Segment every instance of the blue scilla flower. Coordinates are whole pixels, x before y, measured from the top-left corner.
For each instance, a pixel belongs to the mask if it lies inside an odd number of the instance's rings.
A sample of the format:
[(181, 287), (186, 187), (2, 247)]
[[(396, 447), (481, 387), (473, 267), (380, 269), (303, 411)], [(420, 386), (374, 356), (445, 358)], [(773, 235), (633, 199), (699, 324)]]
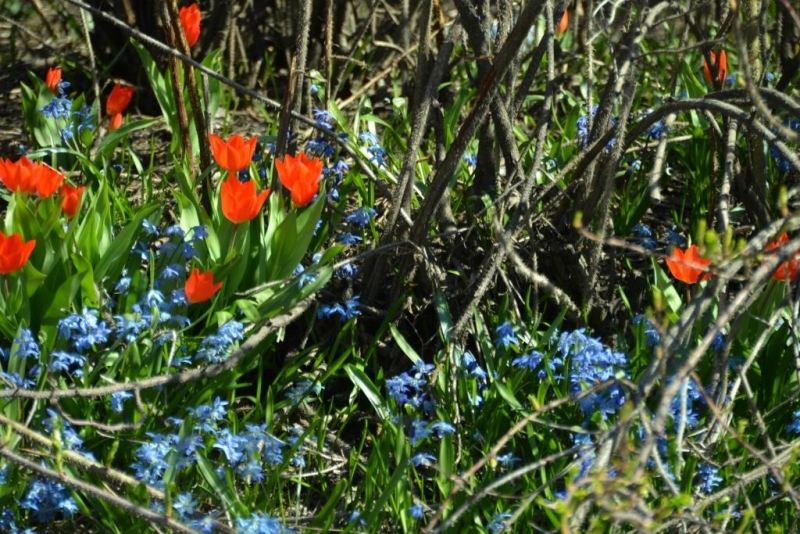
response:
[(513, 328), (508, 322), (504, 322), (495, 329), (496, 336), (495, 343), (495, 347), (500, 348), (500, 347), (507, 348), (513, 344), (517, 344), (518, 340), (514, 332)]
[(418, 520), (423, 519), (424, 513), (422, 505), (418, 503), (413, 504), (408, 510), (409, 514), (413, 519)]
[(236, 467), (236, 471), (246, 482), (253, 484), (257, 484), (263, 481), (265, 478), (264, 468), (260, 462), (252, 458), (240, 464)]
[(311, 140), (306, 143), (306, 153), (319, 156), (323, 158), (332, 158), (336, 153), (336, 146), (324, 137), (318, 137), (318, 138)]
[(435, 422), (430, 426), (431, 430), (436, 431), (437, 437), (441, 439), (445, 435), (455, 433), (456, 429), (453, 425), (445, 421), (440, 420)]
[(326, 170), (331, 173), (335, 175), (338, 180), (349, 172), (350, 168), (348, 164), (344, 160), (340, 159), (335, 162), (333, 166), (327, 168)]
[(112, 394), (110, 398), (110, 407), (112, 411), (119, 413), (123, 413), (123, 405), (124, 401), (133, 397), (133, 394), (127, 391), (120, 391)]
[(633, 323), (637, 325), (639, 324), (643, 324), (645, 339), (645, 343), (647, 347), (653, 347), (661, 345), (661, 338), (660, 334), (653, 323), (649, 319), (648, 317), (642, 314), (638, 314), (633, 319)]
[(295, 406), (307, 400), (312, 394), (319, 395), (324, 387), (320, 384), (318, 384), (309, 380), (302, 380), (291, 386), (284, 395), (290, 399)]
[(244, 457), (244, 453), (242, 447), (244, 443), (242, 438), (226, 428), (217, 433), (216, 442), (213, 446), (213, 448), (221, 450), (225, 456), (229, 464), (233, 466), (239, 463)]
[(800, 410), (793, 412), (794, 421), (786, 428), (788, 432), (796, 433), (800, 433)]
[(227, 415), (226, 408), (228, 402), (216, 397), (211, 404), (204, 404), (194, 408), (188, 408), (187, 411), (193, 418), (195, 422), (194, 430), (204, 433), (214, 433), (217, 429), (217, 422), (224, 419)]
[(492, 534), (498, 534), (506, 529), (506, 525), (505, 522), (512, 518), (512, 514), (507, 512), (498, 512), (492, 517), (486, 527), (488, 531)]
[(336, 237), (337, 241), (345, 245), (357, 245), (362, 239), (361, 237), (345, 232)]
[(195, 243), (204, 239), (209, 236), (206, 226), (203, 224), (195, 226), (190, 229), (191, 239), (192, 242)]
[(477, 155), (470, 153), (465, 153), (462, 158), (466, 162), (468, 166), (475, 167), (477, 164)]
[(40, 355), (40, 348), (37, 342), (34, 338), (30, 330), (26, 328), (20, 328), (18, 336), (13, 340), (16, 346), (16, 350), (13, 354), (19, 358), (31, 358), (38, 359)]
[(277, 518), (256, 512), (246, 519), (241, 517), (236, 519), (236, 530), (241, 533), (256, 534), (293, 534), (295, 531), (287, 527)]
[(427, 453), (422, 452), (412, 456), (408, 462), (412, 464), (416, 467), (425, 466), (435, 466), (437, 459), (433, 454)]
[(317, 271), (306, 271), (305, 267), (301, 263), (294, 271), (294, 275), (298, 277), (298, 287), (302, 288), (309, 283), (314, 281), (317, 277)]
[(29, 485), (19, 505), (23, 509), (30, 510), (31, 514), (36, 521), (42, 523), (50, 523), (57, 514), (62, 514), (64, 518), (68, 518), (78, 511), (78, 506), (66, 488), (60, 483), (50, 479), (42, 479), (36, 478)]
[(331, 128), (337, 122), (333, 114), (327, 110), (323, 109), (314, 108), (312, 111), (315, 120), (318, 124), (327, 128)]
[(666, 235), (665, 240), (667, 245), (671, 246), (682, 247), (686, 246), (686, 238), (682, 236), (674, 230), (674, 226), (672, 229), (666, 229)]
[(520, 462), (522, 460), (516, 456), (512, 453), (514, 452), (510, 452), (505, 454), (497, 456), (497, 463), (503, 467), (512, 468), (515, 464)]
[(66, 351), (53, 351), (50, 355), (51, 360), (49, 366), (49, 370), (56, 372), (60, 371), (70, 373), (77, 376), (82, 374), (82, 368), (86, 360), (85, 356), (78, 353)]
[(351, 214), (346, 217), (345, 221), (360, 227), (363, 228), (369, 225), (370, 221), (376, 215), (376, 211), (372, 208), (362, 207), (357, 209)]
[(358, 137), (360, 141), (366, 144), (373, 145), (377, 145), (378, 141), (377, 137), (371, 132), (367, 131), (360, 132)]
[(421, 419), (417, 418), (411, 424), (409, 440), (412, 446), (416, 446), (421, 441), (428, 438), (431, 434), (431, 430), (428, 426), (427, 422)]
[(703, 396), (694, 380), (690, 378), (685, 378), (679, 391), (671, 401), (669, 414), (677, 426), (682, 423), (689, 428), (693, 428), (699, 424), (699, 414), (696, 409), (696, 405), (704, 406)]
[(476, 379), (485, 383), (488, 377), (486, 372), (478, 363), (473, 354), (469, 351), (465, 351), (462, 355), (462, 364), (465, 370)]
[(524, 367), (533, 370), (541, 363), (544, 358), (543, 354), (537, 351), (532, 351), (531, 353), (523, 355), (514, 359), (511, 364), (512, 366), (519, 367)]
[(209, 336), (202, 341), (200, 349), (196, 355), (199, 359), (214, 363), (218, 363), (226, 358), (230, 349), (236, 341), (241, 341), (244, 337), (244, 326), (240, 323), (236, 321), (230, 321), (219, 328), (217, 334)]
[(351, 278), (356, 275), (358, 271), (358, 267), (352, 263), (348, 263), (339, 268), (334, 272), (334, 276), (340, 279), (347, 279)]
[(666, 133), (666, 127), (661, 121), (657, 121), (651, 125), (646, 132), (646, 135), (653, 140), (657, 140), (662, 138)]
[(20, 376), (18, 372), (10, 373), (4, 371), (0, 373), (0, 377), (5, 381), (11, 384), (15, 387), (21, 389), (29, 389), (36, 385), (36, 381), (28, 378), (24, 378)]
[(57, 96), (40, 110), (47, 118), (58, 120), (60, 119), (66, 121), (71, 118), (72, 101), (65, 96)]
[(646, 225), (642, 223), (638, 223), (631, 228), (631, 233), (637, 237), (644, 238), (649, 238), (653, 236), (651, 229)]
[(146, 484), (152, 485), (158, 488), (163, 488), (164, 484), (162, 479), (164, 474), (169, 466), (168, 457), (176, 448), (179, 438), (177, 434), (163, 434), (151, 432), (145, 434), (152, 440), (143, 444), (133, 453), (137, 460), (131, 466), (137, 479)]
[(378, 145), (373, 145), (367, 148), (367, 150), (371, 155), (369, 161), (375, 163), (377, 167), (381, 167), (385, 165), (385, 160), (388, 155), (385, 149)]
[(142, 225), (147, 235), (154, 238), (159, 236), (160, 232), (157, 226), (153, 223), (147, 219), (142, 220)]
[(696, 482), (700, 485), (703, 492), (707, 494), (712, 493), (717, 486), (723, 481), (723, 478), (718, 475), (718, 468), (709, 464), (702, 463), (698, 466), (696, 476)]
[(79, 352), (107, 342), (112, 331), (104, 321), (98, 318), (98, 310), (84, 308), (82, 314), (78, 315), (73, 313), (58, 321), (58, 333), (60, 338), (70, 342), (71, 346)]
[[(570, 357), (569, 376), (571, 394), (577, 395), (585, 389), (599, 383), (614, 379), (617, 372), (627, 366), (627, 359), (625, 355), (607, 348), (597, 339), (586, 335), (584, 328), (570, 332), (562, 332), (558, 341), (559, 351), (564, 358)], [(604, 420), (611, 414), (615, 414), (625, 401), (624, 392), (618, 385), (613, 385), (581, 400), (580, 405), (583, 412), (589, 416), (598, 411)]]

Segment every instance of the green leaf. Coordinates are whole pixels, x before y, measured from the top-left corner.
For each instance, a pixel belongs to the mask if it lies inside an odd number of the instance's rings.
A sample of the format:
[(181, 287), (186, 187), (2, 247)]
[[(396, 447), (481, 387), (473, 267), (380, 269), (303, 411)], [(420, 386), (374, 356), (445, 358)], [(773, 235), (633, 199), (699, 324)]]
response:
[(156, 212), (161, 207), (155, 203), (140, 208), (132, 220), (125, 227), (107, 248), (95, 269), (95, 281), (99, 283), (103, 278), (107, 276), (113, 280), (117, 279), (121, 273), (129, 256), (130, 251), (134, 241), (142, 230), (142, 222), (150, 215)]
[(344, 368), (354, 385), (363, 392), (373, 406), (380, 417), (384, 420), (390, 420), (391, 416), (390, 412), (379, 393), (377, 389), (367, 375), (360, 369), (348, 363)]
[(523, 410), (523, 406), (521, 404), (516, 398), (513, 392), (504, 384), (499, 381), (495, 381), (493, 384), (502, 398), (515, 410)]
[(390, 324), (389, 327), (393, 337), (398, 346), (405, 355), (411, 360), (414, 365), (422, 361), (422, 359), (395, 326), (394, 324)]
[(233, 511), (236, 515), (245, 517), (249, 516), (250, 512), (238, 499), (228, 486), (218, 477), (214, 465), (210, 463), (206, 457), (198, 451), (196, 454), (198, 468), (206, 481), (211, 487), (215, 494), (221, 498), (225, 503), (228, 510)]

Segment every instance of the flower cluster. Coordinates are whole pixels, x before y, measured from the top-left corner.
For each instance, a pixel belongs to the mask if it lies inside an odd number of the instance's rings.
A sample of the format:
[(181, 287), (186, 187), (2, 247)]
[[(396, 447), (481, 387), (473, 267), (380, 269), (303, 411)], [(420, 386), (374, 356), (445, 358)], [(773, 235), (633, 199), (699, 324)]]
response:
[(84, 187), (73, 187), (64, 183), (64, 174), (43, 163), (31, 161), (25, 156), (16, 161), (0, 159), (0, 181), (8, 190), (25, 195), (37, 195), (41, 198), (48, 198), (52, 196), (61, 188), (62, 210), (67, 217), (72, 217), (77, 213)]

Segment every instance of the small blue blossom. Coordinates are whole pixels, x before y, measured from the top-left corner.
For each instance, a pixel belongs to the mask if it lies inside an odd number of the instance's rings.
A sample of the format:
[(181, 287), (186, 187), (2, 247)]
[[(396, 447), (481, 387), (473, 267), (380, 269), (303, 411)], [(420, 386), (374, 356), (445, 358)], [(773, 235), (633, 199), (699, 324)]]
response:
[(421, 419), (415, 419), (412, 423), (410, 431), (410, 435), (409, 440), (411, 445), (415, 446), (421, 441), (428, 438), (431, 432), (427, 425), (427, 422)]
[(357, 245), (362, 239), (361, 237), (348, 233), (343, 233), (337, 236), (337, 241), (345, 245)]
[(40, 348), (37, 342), (34, 338), (30, 330), (26, 328), (20, 328), (18, 336), (13, 340), (17, 348), (13, 354), (19, 358), (31, 358), (38, 359), (40, 355)]
[(505, 522), (511, 518), (513, 514), (506, 512), (499, 512), (492, 517), (486, 528), (492, 534), (498, 534), (506, 529)]
[(122, 413), (123, 409), (123, 402), (128, 399), (133, 397), (133, 394), (128, 391), (121, 391), (113, 393), (111, 396), (110, 403), (111, 410), (118, 413)]
[(453, 434), (457, 429), (451, 424), (445, 421), (437, 421), (430, 425), (430, 429), (437, 433), (437, 437), (441, 439), (444, 435), (449, 434)]
[(466, 153), (463, 155), (463, 159), (467, 164), (468, 166), (475, 167), (477, 164), (477, 155), (470, 153)]
[(702, 491), (707, 494), (712, 493), (717, 486), (723, 481), (723, 478), (718, 475), (718, 468), (712, 465), (703, 463), (698, 466), (696, 476), (697, 481), (702, 487)]
[(142, 222), (142, 225), (144, 229), (146, 234), (154, 238), (159, 236), (160, 232), (158, 228), (155, 224), (145, 218)]
[(369, 225), (370, 220), (376, 215), (376, 211), (372, 208), (365, 207), (361, 207), (356, 210), (352, 214), (348, 215), (344, 220), (348, 222), (363, 228)]
[(372, 133), (368, 131), (362, 131), (358, 137), (360, 141), (366, 144), (373, 145), (377, 145), (378, 141), (377, 137)]
[(500, 348), (500, 347), (507, 348), (511, 345), (518, 343), (518, 339), (515, 334), (512, 326), (508, 322), (504, 322), (494, 330), (497, 336), (495, 340), (495, 347)]
[(425, 466), (435, 466), (437, 458), (433, 455), (428, 453), (418, 453), (410, 458), (409, 462), (416, 467)]
[(413, 519), (418, 520), (423, 519), (424, 513), (422, 505), (418, 503), (413, 504), (408, 510), (409, 514)]

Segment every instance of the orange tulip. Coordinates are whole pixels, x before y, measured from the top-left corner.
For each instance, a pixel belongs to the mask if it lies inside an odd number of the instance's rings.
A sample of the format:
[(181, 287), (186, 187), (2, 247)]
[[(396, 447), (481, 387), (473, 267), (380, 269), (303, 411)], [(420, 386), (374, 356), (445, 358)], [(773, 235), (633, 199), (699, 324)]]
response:
[(235, 134), (230, 137), (227, 142), (215, 134), (210, 134), (209, 139), (214, 157), (219, 166), (230, 173), (236, 173), (248, 167), (252, 159), (257, 143), (257, 138), (253, 137), (246, 141), (241, 135)]
[(179, 16), (182, 27), (189, 47), (191, 48), (197, 41), (200, 35), (200, 29), (201, 13), (196, 3), (186, 6), (185, 6), (180, 9)]
[(50, 90), (55, 94), (57, 94), (58, 86), (59, 82), (61, 81), (62, 73), (61, 69), (57, 67), (53, 68), (50, 68), (46, 74), (45, 83)]
[(45, 164), (35, 163), (33, 169), (33, 181), (35, 184), (36, 190), (40, 197), (45, 198), (52, 196), (58, 189), (61, 185), (64, 179), (64, 175), (60, 172)]
[(210, 299), (222, 286), (223, 282), (214, 283), (213, 275), (212, 271), (207, 271), (202, 273), (195, 267), (185, 283), (184, 291), (186, 296), (187, 301), (191, 304), (203, 302)]
[(130, 103), (134, 93), (134, 87), (130, 86), (124, 86), (117, 82), (109, 96), (106, 103), (106, 111), (108, 115), (113, 117), (114, 115), (123, 113)]
[(73, 187), (67, 184), (64, 184), (61, 190), (62, 204), (62, 210), (67, 217), (71, 218), (76, 214), (79, 207), (82, 194), (85, 189), (85, 186)]
[(109, 123), (109, 131), (113, 131), (117, 129), (122, 125), (123, 119), (123, 113), (116, 113), (111, 116)]
[(676, 279), (689, 284), (694, 284), (701, 280), (706, 280), (710, 276), (706, 269), (711, 263), (709, 259), (700, 258), (697, 245), (692, 245), (685, 251), (675, 247), (672, 251), (671, 255), (666, 258), (666, 263), (671, 273)]
[(304, 206), (311, 202), (319, 190), (319, 182), (323, 164), (319, 158), (309, 159), (303, 152), (296, 157), (286, 154), (282, 160), (276, 159), (275, 164), (280, 181), (291, 193), (292, 200), (298, 208)]
[[(717, 67), (717, 75), (716, 79), (721, 84), (724, 80), (726, 75), (727, 69), (726, 53), (724, 49), (720, 51), (719, 56), (712, 51), (708, 51), (712, 64)], [(709, 84), (713, 84), (711, 75), (711, 71), (708, 62), (704, 62), (704, 77)]]
[(242, 183), (232, 174), (222, 184), (220, 193), (222, 209), (224, 216), (229, 220), (235, 224), (252, 220), (258, 213), (262, 207), (269, 193), (269, 189), (266, 189), (257, 195), (255, 182), (249, 181)]
[(26, 194), (33, 194), (37, 192), (35, 177), (35, 164), (29, 161), (27, 157), (24, 156), (15, 162), (0, 159), (0, 180), (7, 188), (13, 192), (19, 191)]
[(568, 10), (565, 10), (563, 15), (556, 29), (556, 35), (558, 36), (563, 35), (567, 31), (569, 24), (569, 14)]
[[(800, 265), (800, 261), (795, 257), (780, 264), (773, 274), (772, 278), (776, 280), (788, 280), (792, 281), (796, 278)], [(782, 233), (776, 242), (774, 241), (767, 244), (764, 250), (769, 251), (780, 247), (789, 241), (788, 233)]]
[(0, 273), (6, 275), (22, 268), (27, 261), (35, 246), (36, 242), (32, 240), (24, 243), (21, 236), (17, 233), (11, 235), (7, 237), (3, 232), (0, 232)]

